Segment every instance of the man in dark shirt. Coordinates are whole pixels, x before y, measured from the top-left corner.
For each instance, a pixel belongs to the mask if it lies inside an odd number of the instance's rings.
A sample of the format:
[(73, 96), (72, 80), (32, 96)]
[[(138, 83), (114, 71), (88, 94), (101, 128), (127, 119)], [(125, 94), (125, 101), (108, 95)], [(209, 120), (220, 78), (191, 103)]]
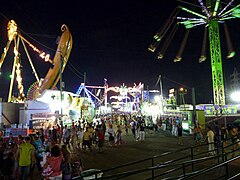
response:
[(57, 143), (57, 130), (53, 125), (52, 133), (52, 137), (54, 142)]
[(217, 148), (219, 148), (221, 144), (221, 139), (220, 141), (221, 133), (221, 129), (218, 125), (218, 122), (215, 122), (215, 142), (217, 146)]

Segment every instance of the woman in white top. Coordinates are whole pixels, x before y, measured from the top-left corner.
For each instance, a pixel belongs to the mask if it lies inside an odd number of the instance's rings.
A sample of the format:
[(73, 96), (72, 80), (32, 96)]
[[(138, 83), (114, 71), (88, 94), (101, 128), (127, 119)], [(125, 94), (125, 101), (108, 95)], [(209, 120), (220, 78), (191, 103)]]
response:
[(113, 128), (112, 125), (110, 125), (107, 131), (107, 132), (109, 136), (109, 144), (110, 146), (114, 146), (115, 138), (115, 133)]
[(215, 151), (213, 150), (215, 150), (214, 141), (214, 133), (211, 127), (209, 126), (206, 128), (208, 129), (207, 136), (208, 141), (209, 145), (209, 155), (215, 155)]

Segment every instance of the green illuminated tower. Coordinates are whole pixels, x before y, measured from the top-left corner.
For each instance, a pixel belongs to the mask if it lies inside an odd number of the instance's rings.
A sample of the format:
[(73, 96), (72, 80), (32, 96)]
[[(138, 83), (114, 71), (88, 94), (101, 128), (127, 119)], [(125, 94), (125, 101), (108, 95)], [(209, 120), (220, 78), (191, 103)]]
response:
[(221, 105), (225, 105), (225, 101), (224, 84), (222, 66), (221, 50), (220, 46), (219, 29), (219, 27), (218, 22), (215, 20), (211, 20), (209, 23), (209, 28), (208, 26), (209, 32), (210, 52), (211, 56), (211, 60), (212, 76), (213, 90), (214, 100), (214, 104)]
[(218, 0), (216, 2), (215, 8), (213, 10), (212, 8), (213, 0), (207, 0), (207, 8), (208, 8), (211, 15), (209, 19), (208, 25), (209, 39), (210, 48), (211, 62), (212, 76), (213, 92), (214, 100), (214, 104), (221, 105), (225, 105), (225, 100), (224, 81), (222, 67), (221, 47), (220, 44), (219, 29), (218, 18), (216, 18), (219, 2)]
[[(207, 32), (208, 30), (210, 48), (211, 62), (212, 74), (213, 92), (214, 104), (219, 105), (225, 105), (225, 101), (224, 82), (222, 65), (221, 48), (220, 44), (219, 23), (224, 24), (224, 28), (228, 47), (228, 54), (227, 58), (232, 58), (235, 54), (232, 48), (231, 42), (225, 21), (231, 19), (236, 18), (240, 18), (240, 4), (234, 6), (233, 4), (234, 0), (231, 0), (226, 6), (222, 7), (220, 0), (206, 0), (205, 6), (202, 0), (198, 0), (201, 8), (201, 13), (196, 12), (184, 7), (179, 7), (175, 9), (171, 16), (172, 16), (154, 37), (152, 44), (150, 45), (148, 49), (153, 52), (155, 51), (160, 42), (164, 37), (170, 28), (174, 24), (172, 19), (176, 19), (179, 21), (173, 27), (169, 35), (165, 44), (163, 44), (162, 48), (158, 54), (158, 59), (162, 59), (166, 50), (166, 49), (176, 32), (177, 26), (179, 24), (183, 24), (188, 31), (186, 33), (182, 42), (182, 44), (174, 61), (175, 62), (181, 61), (182, 53), (186, 43), (186, 39), (189, 33), (189, 30), (197, 26), (204, 25), (205, 29), (203, 41), (203, 45), (200, 59), (199, 60), (200, 63), (206, 60), (206, 40)], [(179, 14), (179, 9), (183, 11), (188, 13), (192, 17), (177, 17), (178, 12)]]

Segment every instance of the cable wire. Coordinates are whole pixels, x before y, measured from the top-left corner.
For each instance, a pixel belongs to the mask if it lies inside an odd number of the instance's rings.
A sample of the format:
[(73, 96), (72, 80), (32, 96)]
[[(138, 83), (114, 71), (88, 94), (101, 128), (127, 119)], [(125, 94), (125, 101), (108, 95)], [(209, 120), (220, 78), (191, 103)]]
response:
[(68, 62), (68, 63), (76, 72), (82, 76), (84, 76), (84, 74), (79, 71), (78, 72), (78, 68), (77, 70), (74, 65), (69, 61)]

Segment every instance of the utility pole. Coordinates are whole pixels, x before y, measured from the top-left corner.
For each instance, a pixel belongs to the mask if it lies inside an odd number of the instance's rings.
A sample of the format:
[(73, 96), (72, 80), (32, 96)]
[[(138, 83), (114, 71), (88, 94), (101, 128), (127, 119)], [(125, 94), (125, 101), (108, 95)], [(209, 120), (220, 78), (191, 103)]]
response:
[(195, 88), (192, 88), (192, 99), (193, 111), (193, 115), (192, 113), (193, 117), (193, 122), (195, 126), (196, 123), (196, 103), (195, 92)]
[(86, 94), (85, 90), (86, 80), (86, 72), (84, 72), (84, 102), (85, 100)]
[(161, 75), (159, 75), (159, 79), (160, 93), (161, 97), (163, 97), (163, 93), (162, 84)]
[(63, 60), (62, 55), (62, 51), (60, 48), (60, 97), (61, 109), (61, 113), (60, 111), (62, 117), (63, 112), (62, 105), (63, 94), (62, 93), (62, 72)]
[(85, 109), (85, 103), (86, 91), (85, 87), (86, 81), (86, 72), (84, 72), (84, 84), (83, 82), (84, 86), (83, 88), (84, 92), (84, 97), (83, 102), (81, 106), (81, 111), (80, 109), (81, 113), (80, 111), (81, 115), (81, 120), (83, 116), (83, 106)]
[(105, 97), (104, 95), (105, 99), (105, 110), (107, 110), (107, 87), (108, 89), (107, 85), (108, 87), (107, 83), (107, 79), (105, 77), (104, 79), (104, 91)]
[(63, 130), (63, 114), (62, 101), (63, 97), (62, 90), (62, 69), (63, 63), (62, 50), (60, 49), (59, 53), (60, 51), (60, 71), (59, 69), (60, 73), (59, 71), (60, 77), (60, 125)]
[(159, 75), (159, 79), (160, 93), (160, 106), (162, 113), (163, 111), (164, 108), (163, 107), (163, 93), (162, 82), (161, 75)]

